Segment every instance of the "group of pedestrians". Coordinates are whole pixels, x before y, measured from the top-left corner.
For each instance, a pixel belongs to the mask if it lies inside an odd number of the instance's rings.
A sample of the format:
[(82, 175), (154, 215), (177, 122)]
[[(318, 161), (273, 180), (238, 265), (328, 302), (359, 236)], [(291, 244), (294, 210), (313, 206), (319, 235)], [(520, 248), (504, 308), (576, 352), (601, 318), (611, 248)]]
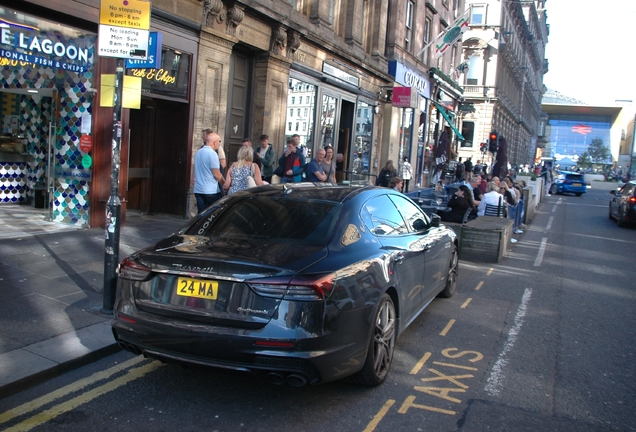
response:
[(376, 179), (376, 186), (388, 187), (404, 193), (408, 193), (410, 180), (413, 178), (412, 166), (408, 161), (408, 157), (404, 157), (399, 167), (400, 171), (399, 176), (397, 170), (394, 166), (392, 160), (388, 160), (385, 165), (381, 170)]
[(276, 151), (270, 143), (268, 135), (264, 134), (260, 136), (261, 145), (254, 151), (251, 138), (243, 138), (242, 145), (237, 154), (237, 160), (226, 170), (226, 159), (219, 135), (206, 128), (203, 132), (203, 146), (194, 156), (194, 194), (196, 199), (198, 213), (204, 210), (226, 194), (231, 194), (255, 186), (279, 183), (295, 183), (303, 181), (336, 183), (336, 164), (333, 147), (327, 146), (316, 151), (313, 159), (307, 163), (306, 149), (300, 147), (300, 137), (297, 133), (288, 138), (285, 151), (278, 160)]

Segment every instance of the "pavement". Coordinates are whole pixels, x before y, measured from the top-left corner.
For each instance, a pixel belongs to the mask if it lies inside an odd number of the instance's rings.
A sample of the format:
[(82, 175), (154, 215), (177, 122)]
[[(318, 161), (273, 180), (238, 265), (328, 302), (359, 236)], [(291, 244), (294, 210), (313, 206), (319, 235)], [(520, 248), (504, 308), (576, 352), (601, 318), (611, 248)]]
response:
[[(113, 337), (110, 325), (112, 317), (101, 312), (103, 304), (103, 278), (105, 239), (104, 228), (85, 229), (48, 221), (44, 210), (25, 205), (10, 205), (0, 205), (0, 398), (13, 394), (120, 350)], [(186, 222), (183, 218), (167, 215), (144, 215), (129, 211), (120, 233), (120, 261), (134, 251), (151, 244), (176, 231)], [(621, 185), (616, 183), (594, 182), (591, 188), (609, 190)]]
[[(113, 337), (110, 326), (112, 315), (102, 314), (105, 232), (103, 228), (86, 229), (48, 221), (45, 210), (26, 205), (0, 204), (0, 399), (45, 381), (53, 377), (116, 352), (120, 350)], [(145, 215), (128, 211), (125, 222), (120, 230), (120, 261), (131, 253), (156, 241), (179, 229), (187, 221), (181, 217), (166, 215)]]

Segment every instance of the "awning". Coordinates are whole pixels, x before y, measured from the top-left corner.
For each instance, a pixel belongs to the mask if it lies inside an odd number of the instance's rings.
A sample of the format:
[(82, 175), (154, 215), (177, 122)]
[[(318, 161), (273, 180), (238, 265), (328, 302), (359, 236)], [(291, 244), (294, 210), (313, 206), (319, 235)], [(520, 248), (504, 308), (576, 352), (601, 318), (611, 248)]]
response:
[(446, 111), (440, 104), (433, 102), (442, 115), (456, 135), (458, 140), (463, 141), (465, 141), (465, 139), (458, 129), (456, 128), (449, 115)]

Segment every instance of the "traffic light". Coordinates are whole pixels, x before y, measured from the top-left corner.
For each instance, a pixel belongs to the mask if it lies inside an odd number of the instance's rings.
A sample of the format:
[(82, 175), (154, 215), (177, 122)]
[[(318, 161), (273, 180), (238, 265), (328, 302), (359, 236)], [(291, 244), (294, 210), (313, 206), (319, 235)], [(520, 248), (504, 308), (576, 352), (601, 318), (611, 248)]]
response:
[(497, 132), (496, 131), (492, 131), (489, 136), (489, 142), (488, 151), (493, 154), (497, 152), (498, 147), (498, 143), (499, 137)]
[(482, 142), (481, 144), (480, 142), (480, 151), (483, 153), (487, 152), (486, 151), (486, 143)]

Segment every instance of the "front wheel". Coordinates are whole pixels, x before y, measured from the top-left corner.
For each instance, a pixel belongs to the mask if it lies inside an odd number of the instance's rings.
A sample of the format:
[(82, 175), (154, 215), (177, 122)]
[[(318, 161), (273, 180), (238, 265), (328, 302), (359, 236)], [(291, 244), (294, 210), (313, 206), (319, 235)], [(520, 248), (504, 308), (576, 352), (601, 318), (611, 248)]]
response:
[(351, 377), (351, 381), (365, 386), (374, 387), (380, 385), (385, 381), (390, 369), (394, 352), (396, 337), (396, 314), (393, 302), (389, 295), (384, 294), (380, 299), (376, 313), (374, 323), (374, 328), (372, 333), (364, 366), (360, 371)]
[(558, 191), (558, 189), (557, 185), (552, 185), (550, 188), (550, 192), (552, 195), (556, 195)]

